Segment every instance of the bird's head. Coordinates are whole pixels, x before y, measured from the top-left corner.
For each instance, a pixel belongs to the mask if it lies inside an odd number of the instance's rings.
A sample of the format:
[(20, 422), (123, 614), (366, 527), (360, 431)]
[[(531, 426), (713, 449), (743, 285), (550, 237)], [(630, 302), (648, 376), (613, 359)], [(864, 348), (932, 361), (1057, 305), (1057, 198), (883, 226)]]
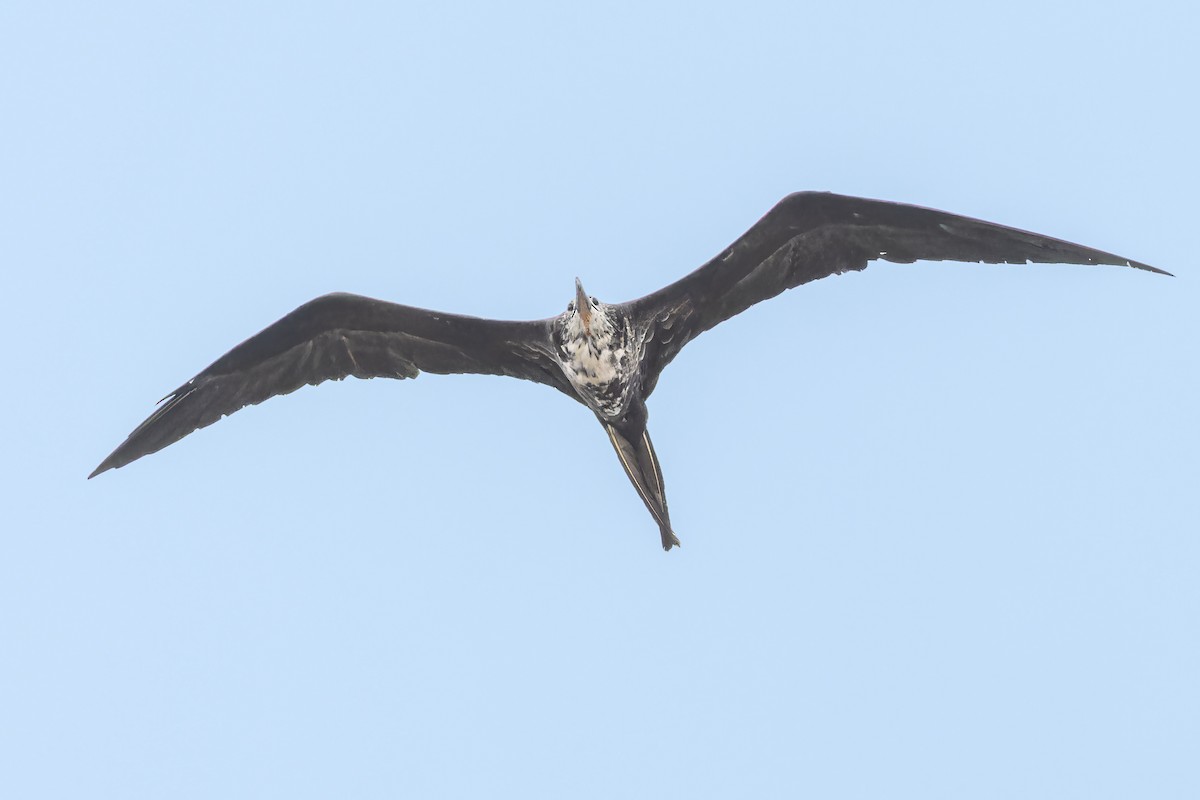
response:
[(612, 327), (607, 310), (595, 297), (588, 297), (580, 281), (576, 277), (576, 296), (568, 305), (565, 320), (568, 332), (576, 336), (582, 336), (590, 339), (603, 337), (610, 332)]

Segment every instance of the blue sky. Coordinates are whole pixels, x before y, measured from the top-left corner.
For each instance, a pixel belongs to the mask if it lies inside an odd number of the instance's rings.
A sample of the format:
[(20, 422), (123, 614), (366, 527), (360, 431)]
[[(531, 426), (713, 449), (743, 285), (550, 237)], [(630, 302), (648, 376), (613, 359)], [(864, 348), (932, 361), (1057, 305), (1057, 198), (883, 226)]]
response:
[[(587, 11), (560, 4), (7, 3), (0, 10), (0, 190), (6, 360), (0, 607), (0, 794), (18, 798), (398, 797), (1193, 797), (1200, 793), (1200, 610), (1197, 475), (1196, 83), (1200, 24), (1185, 3), (1093, 3), (622, 4)], [(576, 275), (600, 299), (629, 300), (675, 279), (720, 251), (788, 191), (819, 188), (940, 207), (1107, 249), (1176, 272), (1175, 280), (1116, 268), (887, 264), (792, 291), (699, 338), (668, 369), (649, 407), (681, 549), (668, 554), (591, 415), (546, 388), (487, 376), (325, 384), (242, 412), (132, 466), (87, 482), (84, 477), (170, 391), (238, 342), (311, 297), (336, 289), (483, 317), (544, 318), (566, 307)]]

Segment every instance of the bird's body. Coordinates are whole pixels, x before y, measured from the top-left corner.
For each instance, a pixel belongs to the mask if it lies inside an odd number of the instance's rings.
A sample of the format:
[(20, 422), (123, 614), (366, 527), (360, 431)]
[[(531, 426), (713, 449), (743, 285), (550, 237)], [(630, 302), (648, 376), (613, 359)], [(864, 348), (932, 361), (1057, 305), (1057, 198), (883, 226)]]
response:
[(585, 328), (581, 315), (570, 309), (554, 336), (558, 358), (564, 374), (579, 397), (602, 419), (617, 419), (621, 417), (636, 389), (636, 366), (640, 364), (642, 353), (639, 339), (630, 319), (604, 307), (592, 298), (585, 298), (579, 286), (577, 293), (592, 306), (590, 325)]
[(414, 378), (421, 372), (507, 375), (550, 385), (591, 409), (604, 428), (625, 471), (659, 526), (664, 550), (680, 544), (671, 527), (661, 469), (648, 433), (646, 403), (663, 369), (689, 340), (754, 304), (809, 281), (864, 267), (871, 261), (949, 260), (1018, 263), (1026, 262), (1122, 265), (1167, 275), (1162, 270), (1115, 255), (1033, 233), (920, 207), (823, 193), (800, 193), (788, 196), (720, 255), (684, 278), (645, 297), (627, 303), (607, 304), (586, 295), (577, 279), (576, 296), (562, 315), (538, 321), (510, 322), (445, 314), (347, 294), (328, 294), (305, 304), (233, 349), (171, 394), (89, 477), (154, 452), (240, 408), (311, 384), (348, 377)]

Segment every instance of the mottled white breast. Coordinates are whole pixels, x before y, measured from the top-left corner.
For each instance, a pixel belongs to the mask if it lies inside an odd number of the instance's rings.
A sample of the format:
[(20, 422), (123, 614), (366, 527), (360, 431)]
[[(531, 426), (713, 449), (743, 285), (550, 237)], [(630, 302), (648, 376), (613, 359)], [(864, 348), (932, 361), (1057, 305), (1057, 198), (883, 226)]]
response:
[(588, 386), (594, 387), (611, 383), (619, 378), (622, 366), (626, 361), (626, 347), (612, 348), (610, 342), (598, 342), (593, 339), (566, 340), (563, 347), (564, 355), (563, 369), (572, 384), (577, 387)]
[(582, 331), (569, 324), (560, 351), (562, 371), (579, 394), (593, 408), (606, 416), (619, 416), (625, 409), (629, 387), (627, 382), (634, 371), (631, 367), (636, 355), (629, 346), (633, 339), (628, 330), (617, 336), (611, 326), (596, 325), (597, 318), (593, 317), (592, 336), (583, 336)]

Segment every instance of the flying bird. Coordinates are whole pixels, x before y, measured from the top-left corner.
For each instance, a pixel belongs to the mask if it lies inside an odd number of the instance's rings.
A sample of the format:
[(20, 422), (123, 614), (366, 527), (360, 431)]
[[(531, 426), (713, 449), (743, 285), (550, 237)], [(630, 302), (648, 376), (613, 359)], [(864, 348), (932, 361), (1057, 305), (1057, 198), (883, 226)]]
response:
[(662, 472), (648, 431), (646, 402), (666, 365), (695, 337), (754, 305), (807, 282), (863, 268), (876, 259), (907, 264), (918, 260), (999, 263), (1058, 263), (1125, 266), (1165, 275), (1170, 273), (1123, 257), (1035, 233), (918, 206), (816, 192), (791, 193), (715, 258), (681, 279), (640, 299), (611, 305), (588, 295), (576, 278), (575, 295), (562, 314), (538, 321), (503, 321), (448, 314), (345, 293), (328, 294), (311, 300), (240, 344), (163, 399), (156, 410), (92, 472), (89, 478), (157, 451), (243, 407), (310, 385), (346, 378), (416, 378), (421, 371), (439, 374), (471, 373), (509, 376), (548, 385), (590, 409), (602, 426), (624, 470), (658, 527), (665, 551), (680, 543), (671, 525)]

